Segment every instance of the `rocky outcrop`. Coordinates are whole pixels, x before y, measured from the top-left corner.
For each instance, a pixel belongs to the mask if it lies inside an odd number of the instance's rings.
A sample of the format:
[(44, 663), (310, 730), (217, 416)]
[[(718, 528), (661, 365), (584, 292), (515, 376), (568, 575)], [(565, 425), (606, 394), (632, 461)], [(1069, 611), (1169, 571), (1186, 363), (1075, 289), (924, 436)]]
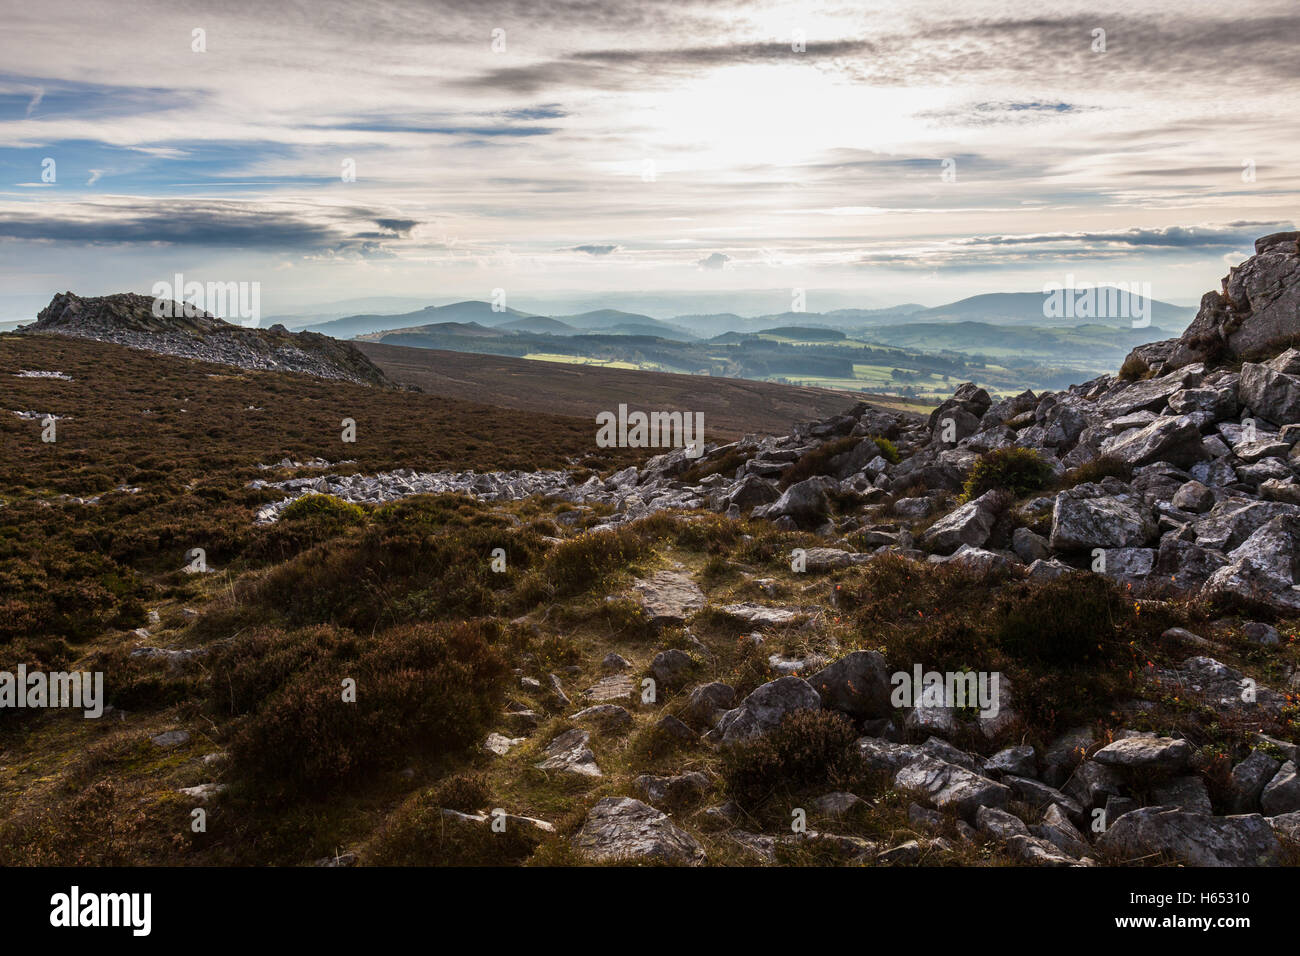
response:
[(1230, 270), (1218, 292), (1208, 292), (1202, 298), (1198, 314), (1179, 339), (1143, 346), (1130, 356), (1130, 361), (1157, 373), (1195, 363), (1247, 358), (1294, 342), (1298, 333), (1297, 316), (1300, 312), (1300, 232), (1282, 232), (1259, 238), (1255, 244), (1256, 254)]
[(113, 343), (164, 354), (254, 370), (294, 372), (370, 385), (391, 385), (385, 374), (352, 344), (311, 332), (292, 333), (280, 326), (263, 329), (234, 325), (206, 312), (187, 308), (181, 303), (167, 302), (164, 316), (155, 315), (155, 298), (136, 294), (117, 294), (100, 297), (82, 297), (70, 292), (56, 294), (48, 306), (39, 313), (36, 322), (19, 330), (29, 334), (58, 335)]

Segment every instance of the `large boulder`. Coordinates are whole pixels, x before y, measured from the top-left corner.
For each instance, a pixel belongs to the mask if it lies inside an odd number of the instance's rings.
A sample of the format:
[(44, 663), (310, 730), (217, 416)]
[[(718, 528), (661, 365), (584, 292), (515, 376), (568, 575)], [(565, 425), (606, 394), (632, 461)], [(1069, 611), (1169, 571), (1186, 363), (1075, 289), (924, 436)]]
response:
[(1240, 399), (1254, 414), (1278, 425), (1300, 423), (1300, 377), (1279, 372), (1265, 364), (1245, 363), (1242, 368), (1239, 390)]
[(1260, 797), (1260, 804), (1264, 814), (1271, 816), (1291, 812), (1300, 811), (1300, 776), (1297, 772), (1297, 764), (1293, 761), (1287, 761), (1264, 788)]
[(802, 710), (816, 710), (821, 708), (821, 698), (809, 682), (796, 676), (787, 676), (761, 685), (742, 701), (739, 706), (722, 714), (715, 732), (724, 743), (732, 743), (764, 734), (776, 728), (786, 714)]
[(755, 507), (769, 504), (778, 499), (779, 493), (771, 482), (755, 475), (746, 475), (721, 498), (722, 511), (733, 504), (743, 511), (748, 511)]
[(1204, 450), (1199, 427), (1190, 415), (1157, 419), (1144, 427), (1124, 432), (1104, 442), (1101, 447), (1102, 454), (1118, 460), (1134, 468), (1158, 462), (1165, 462), (1184, 467), (1209, 457)]
[(1147, 509), (1134, 499), (1124, 500), (1112, 496), (1084, 497), (1067, 492), (1056, 495), (1049, 544), (1056, 551), (1089, 550), (1095, 548), (1120, 548), (1141, 547), (1155, 535), (1157, 528)]
[(598, 778), (603, 776), (588, 745), (591, 736), (587, 731), (574, 728), (556, 737), (543, 751), (547, 758), (536, 764), (539, 769), (558, 772), (579, 777)]
[(1112, 391), (1096, 403), (1096, 410), (1109, 420), (1141, 411), (1157, 412), (1165, 406), (1172, 395), (1186, 388), (1199, 384), (1199, 377), (1193, 372), (1187, 371), (1130, 383), (1118, 382)]
[(1155, 770), (1172, 771), (1182, 770), (1186, 767), (1193, 753), (1191, 745), (1185, 740), (1173, 738), (1149, 737), (1128, 737), (1109, 744), (1096, 752), (1092, 759), (1103, 765), (1131, 770), (1151, 771)]
[(894, 786), (899, 789), (916, 791), (920, 800), (928, 806), (941, 811), (950, 810), (967, 819), (973, 819), (980, 807), (1004, 807), (1011, 796), (1011, 790), (1006, 786), (965, 768), (934, 757), (924, 756), (906, 763), (894, 776)]
[(827, 477), (817, 476), (790, 485), (774, 503), (754, 508), (753, 516), (771, 518), (787, 517), (799, 524), (805, 525), (815, 523), (827, 515), (830, 507), (828, 493), (839, 488), (838, 480)]
[(1229, 563), (1212, 574), (1201, 589), (1205, 596), (1228, 592), (1250, 596), (1286, 609), (1300, 610), (1300, 589), (1297, 585), (1300, 573), (1300, 512), (1275, 517), (1258, 529), (1228, 555)]
[(1137, 859), (1164, 852), (1188, 865), (1213, 867), (1270, 865), (1278, 859), (1281, 847), (1266, 819), (1258, 814), (1219, 817), (1168, 807), (1147, 807), (1127, 812), (1112, 822), (1096, 842), (1100, 848), (1124, 859)]
[(648, 862), (693, 866), (706, 862), (705, 852), (695, 839), (672, 823), (664, 813), (638, 800), (626, 797), (607, 797), (594, 804), (580, 829), (571, 842), (581, 855), (596, 862), (632, 863)]
[(997, 491), (990, 491), (956, 509), (930, 526), (922, 537), (923, 543), (939, 552), (950, 552), (964, 544), (978, 548), (987, 542), (996, 519), (998, 495)]
[(820, 696), (822, 708), (843, 712), (856, 718), (865, 719), (888, 717), (892, 714), (890, 673), (885, 658), (879, 652), (858, 650), (842, 657), (809, 677), (807, 681)]
[(662, 570), (656, 572), (648, 579), (639, 579), (633, 583), (633, 592), (651, 622), (657, 626), (673, 626), (682, 624), (690, 616), (704, 607), (707, 602), (704, 594), (688, 572), (676, 570)]

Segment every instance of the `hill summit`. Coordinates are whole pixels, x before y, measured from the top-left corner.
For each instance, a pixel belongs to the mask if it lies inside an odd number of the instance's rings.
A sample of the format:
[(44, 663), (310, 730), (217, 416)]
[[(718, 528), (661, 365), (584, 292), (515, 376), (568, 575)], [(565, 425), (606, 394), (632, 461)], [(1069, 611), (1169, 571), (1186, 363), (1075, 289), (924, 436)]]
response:
[(99, 297), (83, 297), (69, 291), (54, 295), (49, 305), (38, 314), (36, 322), (19, 330), (27, 334), (57, 335), (115, 343), (154, 352), (254, 370), (288, 371), (370, 385), (390, 385), (384, 373), (352, 345), (318, 333), (289, 331), (279, 324), (267, 329), (241, 327), (185, 304), (172, 302), (170, 308), (156, 310), (154, 297), (127, 292)]

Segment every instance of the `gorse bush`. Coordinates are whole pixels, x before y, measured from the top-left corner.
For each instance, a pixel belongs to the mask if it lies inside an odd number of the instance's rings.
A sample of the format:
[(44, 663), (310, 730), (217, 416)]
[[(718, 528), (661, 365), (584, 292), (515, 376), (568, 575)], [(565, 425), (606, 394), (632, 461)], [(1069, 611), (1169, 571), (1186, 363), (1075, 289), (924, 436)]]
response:
[(776, 729), (762, 736), (737, 743), (723, 753), (722, 773), (728, 792), (743, 806), (757, 806), (774, 794), (806, 791), (812, 788), (832, 788), (843, 785), (853, 773), (851, 746), (858, 735), (852, 723), (844, 716), (831, 711), (805, 710), (787, 714)]
[[(323, 793), (376, 769), (390, 768), (416, 754), (445, 759), (465, 753), (481, 737), (501, 709), (508, 670), (505, 660), (491, 642), (498, 636), (495, 626), (471, 623), (405, 625), (362, 637), (327, 627), (276, 635), (243, 634), (213, 656), (209, 700), (218, 713), (237, 718), (229, 746), (234, 774), (259, 794), (276, 799), (293, 799)], [(355, 680), (356, 702), (344, 701), (344, 680)]]
[(245, 550), (249, 557), (275, 561), (284, 561), (313, 546), (344, 534), (350, 529), (363, 526), (367, 518), (366, 509), (329, 495), (311, 494), (297, 499), (282, 512), (278, 521), (263, 531), (257, 546)]
[(310, 494), (299, 498), (286, 507), (279, 517), (281, 522), (310, 522), (335, 530), (364, 522), (366, 513), (364, 509), (358, 505), (346, 502), (332, 495), (320, 494)]
[(1004, 490), (1018, 498), (1046, 488), (1054, 475), (1052, 467), (1032, 449), (1022, 448), (1002, 448), (985, 453), (976, 461), (963, 486), (962, 502), (970, 501), (991, 490)]
[(881, 436), (870, 436), (872, 441), (874, 442), (881, 456), (885, 458), (890, 464), (899, 464), (902, 459), (894, 443), (888, 439)]

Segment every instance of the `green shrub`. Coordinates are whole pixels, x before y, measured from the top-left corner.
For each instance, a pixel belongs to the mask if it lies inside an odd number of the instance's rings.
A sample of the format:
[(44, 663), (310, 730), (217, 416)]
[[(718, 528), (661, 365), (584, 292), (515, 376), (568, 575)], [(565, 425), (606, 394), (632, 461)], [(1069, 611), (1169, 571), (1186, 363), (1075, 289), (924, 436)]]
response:
[(323, 525), (331, 525), (340, 527), (362, 523), (365, 519), (365, 510), (358, 505), (346, 502), (334, 496), (325, 494), (310, 494), (299, 498), (286, 507), (280, 516), (280, 521), (309, 521)]
[(880, 453), (889, 463), (894, 464), (900, 463), (901, 459), (899, 452), (893, 442), (888, 439), (881, 436), (870, 436)]
[(1107, 477), (1114, 477), (1126, 482), (1132, 478), (1132, 468), (1120, 459), (1104, 455), (1086, 463), (1080, 465), (1064, 474), (1057, 485), (1065, 490), (1085, 483), (1098, 482)]
[(812, 788), (832, 788), (843, 785), (853, 774), (852, 744), (858, 735), (852, 723), (842, 715), (830, 711), (806, 710), (787, 714), (777, 728), (762, 736), (737, 743), (723, 753), (722, 775), (730, 795), (743, 806), (757, 806), (774, 794), (806, 791)]
[(1153, 373), (1146, 363), (1135, 352), (1129, 354), (1121, 366), (1118, 375), (1119, 379), (1125, 381), (1134, 381), (1152, 377)]
[[(544, 545), (533, 533), (495, 524), (450, 525), (433, 534), (413, 527), (393, 527), (382, 521), (359, 536), (330, 540), (276, 567), (252, 589), (251, 601), (271, 614), (279, 615), (292, 627), (332, 623), (362, 632), (407, 621), (446, 618), (464, 619), (496, 614), (501, 601), (497, 594), (531, 566)], [(506, 570), (502, 574), (492, 571), (492, 553), (497, 547), (506, 551)]]
[(963, 487), (962, 502), (969, 501), (991, 490), (998, 489), (1005, 490), (1018, 498), (1046, 488), (1053, 475), (1052, 467), (1032, 449), (1014, 447), (993, 450), (982, 455), (975, 463)]

